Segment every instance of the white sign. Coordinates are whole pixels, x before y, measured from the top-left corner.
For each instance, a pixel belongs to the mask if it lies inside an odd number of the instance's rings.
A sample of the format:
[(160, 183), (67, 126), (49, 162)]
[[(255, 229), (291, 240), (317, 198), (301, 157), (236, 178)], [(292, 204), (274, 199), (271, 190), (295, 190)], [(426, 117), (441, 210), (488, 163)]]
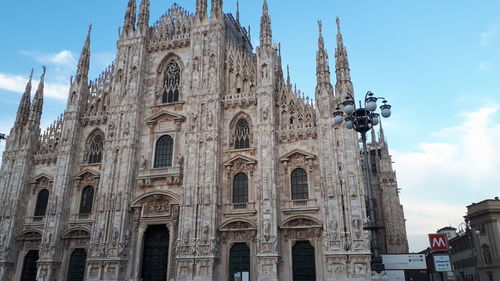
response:
[(450, 272), (452, 271), (451, 264), (449, 256), (434, 256), (435, 267), (435, 271), (440, 272)]
[(388, 270), (386, 271), (387, 275), (387, 279), (390, 281), (405, 281), (405, 271), (403, 270)]
[(382, 255), (383, 263), (387, 270), (395, 270), (416, 269), (427, 269), (426, 260), (425, 255), (421, 254), (402, 254), (398, 255)]

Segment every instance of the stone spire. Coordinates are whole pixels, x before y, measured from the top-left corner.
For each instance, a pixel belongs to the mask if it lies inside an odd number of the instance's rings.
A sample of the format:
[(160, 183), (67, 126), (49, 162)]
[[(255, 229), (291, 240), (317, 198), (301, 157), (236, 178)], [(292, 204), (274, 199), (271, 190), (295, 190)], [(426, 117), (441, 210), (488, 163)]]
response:
[(136, 19), (136, 1), (134, 0), (129, 0), (124, 20), (123, 34), (127, 35), (133, 33), (135, 29)]
[(90, 65), (90, 49), (91, 35), (92, 25), (89, 25), (89, 28), (85, 43), (84, 44), (79, 60), (76, 77), (77, 81), (80, 81), (81, 78), (87, 79)]
[(196, 5), (196, 16), (200, 19), (202, 19), (206, 16), (207, 12), (207, 0), (197, 0)]
[(31, 73), (24, 92), (18, 109), (15, 124), (16, 127), (24, 126), (28, 120), (31, 103), (31, 99), (32, 79), (34, 70), (32, 68)]
[(144, 34), (148, 30), (149, 26), (150, 14), (150, 0), (142, 0), (139, 10), (138, 27), (139, 31)]
[(290, 72), (289, 65), (287, 65), (287, 86), (290, 90), (291, 88), (291, 81)]
[(223, 15), (222, 9), (223, 1), (221, 0), (212, 0), (211, 11), (211, 18), (214, 19), (222, 19), (222, 15)]
[(324, 40), (323, 36), (322, 29), (323, 26), (321, 21), (318, 21), (319, 35), (318, 41), (317, 62), (317, 85), (331, 84), (330, 83), (330, 70), (329, 65), (328, 54), (325, 48)]
[(240, 23), (240, 12), (239, 5), (239, 1), (237, 1), (236, 6), (237, 4), (236, 16), (236, 20), (239, 25)]
[(382, 121), (380, 121), (379, 127), (380, 125), (379, 132), (379, 143), (381, 144), (385, 147), (387, 147), (385, 139), (385, 136), (382, 124)]
[(263, 48), (271, 48), (272, 46), (272, 37), (271, 20), (269, 15), (268, 8), (267, 0), (264, 0), (262, 11), (261, 23), (260, 38), (260, 47)]
[(350, 71), (347, 52), (343, 42), (342, 34), (340, 28), (340, 20), (337, 16), (336, 20), (338, 33), (337, 34), (337, 47), (335, 56), (336, 58), (336, 73), (337, 83), (342, 82), (346, 82), (351, 83)]
[(43, 68), (43, 72), (40, 78), (40, 81), (32, 103), (31, 106), (29, 118), (33, 125), (41, 123), (40, 122), (42, 112), (44, 96), (44, 79), (46, 71), (46, 67), (44, 65)]

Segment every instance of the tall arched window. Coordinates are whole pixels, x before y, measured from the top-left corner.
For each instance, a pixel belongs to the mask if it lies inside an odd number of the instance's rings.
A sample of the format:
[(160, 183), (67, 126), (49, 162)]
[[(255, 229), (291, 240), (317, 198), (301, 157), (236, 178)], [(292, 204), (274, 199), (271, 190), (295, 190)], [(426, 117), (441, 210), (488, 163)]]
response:
[(292, 200), (305, 200), (309, 199), (308, 188), (308, 179), (307, 174), (305, 170), (301, 168), (298, 168), (293, 171), (291, 175), (291, 186)]
[(233, 245), (230, 251), (230, 268), (229, 279), (230, 281), (243, 280), (249, 280), (250, 276), (250, 250), (246, 243), (238, 243)]
[(248, 201), (248, 177), (247, 175), (243, 173), (239, 173), (234, 177), (233, 182), (233, 204), (246, 204)]
[(179, 65), (175, 62), (170, 62), (167, 67), (165, 73), (163, 91), (162, 99), (162, 103), (171, 103), (179, 101), (179, 97), (180, 91), (179, 92), (180, 78), (181, 78)]
[(88, 164), (96, 164), (101, 163), (104, 143), (104, 136), (102, 132), (100, 131), (95, 131), (89, 138), (87, 142), (87, 156)]
[(235, 133), (235, 149), (242, 149), (249, 148), (250, 146), (250, 128), (249, 124), (247, 120), (243, 118), (242, 118), (238, 120), (236, 125), (234, 135)]
[(155, 153), (155, 157), (154, 168), (163, 168), (170, 167), (172, 166), (173, 154), (173, 138), (168, 135), (166, 135), (159, 138), (156, 144)]
[(94, 190), (92, 186), (88, 186), (83, 189), (81, 197), (81, 200), (79, 213), (82, 214), (89, 214), (92, 212), (93, 198), (94, 194)]
[(37, 198), (34, 216), (45, 216), (46, 211), (48, 203), (49, 196), (49, 192), (47, 189), (43, 189), (39, 191)]

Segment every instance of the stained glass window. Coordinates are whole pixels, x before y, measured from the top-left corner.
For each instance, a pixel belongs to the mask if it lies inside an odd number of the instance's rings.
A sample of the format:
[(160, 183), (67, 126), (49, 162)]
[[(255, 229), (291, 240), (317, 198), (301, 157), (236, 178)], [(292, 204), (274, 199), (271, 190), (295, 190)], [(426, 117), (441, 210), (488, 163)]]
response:
[(248, 179), (247, 175), (243, 173), (239, 173), (234, 177), (233, 184), (233, 203), (236, 204), (244, 204), (248, 202)]
[(166, 135), (159, 138), (156, 144), (154, 168), (163, 168), (170, 167), (172, 166), (173, 154), (173, 141), (172, 137)]
[(49, 195), (49, 191), (46, 189), (42, 189), (38, 194), (36, 204), (34, 216), (45, 216), (46, 211), (48, 203)]
[(104, 143), (104, 137), (102, 133), (100, 132), (96, 132), (91, 136), (89, 137), (88, 146), (88, 164), (96, 164), (101, 163)]
[(180, 91), (179, 92), (180, 79), (181, 75), (180, 74), (180, 70), (179, 65), (175, 62), (169, 63), (165, 72), (163, 92), (162, 99), (162, 103), (171, 103), (179, 101), (179, 97)]
[(83, 189), (81, 197), (80, 211), (78, 212), (81, 214), (90, 214), (92, 211), (93, 200), (94, 190), (92, 186), (88, 186)]
[(242, 118), (237, 121), (237, 122), (235, 130), (235, 149), (242, 149), (249, 148), (250, 146), (250, 129), (249, 124), (247, 120), (243, 118)]
[(293, 171), (291, 175), (291, 184), (292, 200), (305, 200), (309, 199), (308, 196), (308, 179), (306, 171), (304, 169), (298, 168)]

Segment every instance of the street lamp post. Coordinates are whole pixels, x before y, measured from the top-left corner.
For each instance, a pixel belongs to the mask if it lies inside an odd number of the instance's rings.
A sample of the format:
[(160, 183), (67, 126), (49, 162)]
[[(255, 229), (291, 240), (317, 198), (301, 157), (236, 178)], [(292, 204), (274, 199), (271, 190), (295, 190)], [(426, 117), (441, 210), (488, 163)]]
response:
[[(364, 229), (371, 231), (371, 248), (372, 254), (371, 267), (372, 271), (379, 273), (385, 270), (380, 253), (380, 248), (376, 230), (383, 228), (377, 221), (373, 191), (368, 159), (367, 137), (366, 135), (369, 130), (380, 123), (380, 115), (385, 118), (391, 117), (391, 106), (387, 104), (387, 100), (382, 97), (376, 97), (369, 90), (365, 96), (364, 107), (362, 107), (361, 100), (359, 108), (356, 108), (354, 97), (349, 93), (345, 101), (338, 106), (333, 114), (335, 124), (339, 125), (345, 123), (346, 128), (352, 129), (361, 134), (363, 147), (364, 161), (363, 170), (364, 170), (367, 187), (368, 211), (369, 221)], [(381, 114), (375, 113), (377, 109), (377, 102), (380, 98), (384, 104), (380, 106)], [(342, 105), (343, 110), (339, 109)]]

